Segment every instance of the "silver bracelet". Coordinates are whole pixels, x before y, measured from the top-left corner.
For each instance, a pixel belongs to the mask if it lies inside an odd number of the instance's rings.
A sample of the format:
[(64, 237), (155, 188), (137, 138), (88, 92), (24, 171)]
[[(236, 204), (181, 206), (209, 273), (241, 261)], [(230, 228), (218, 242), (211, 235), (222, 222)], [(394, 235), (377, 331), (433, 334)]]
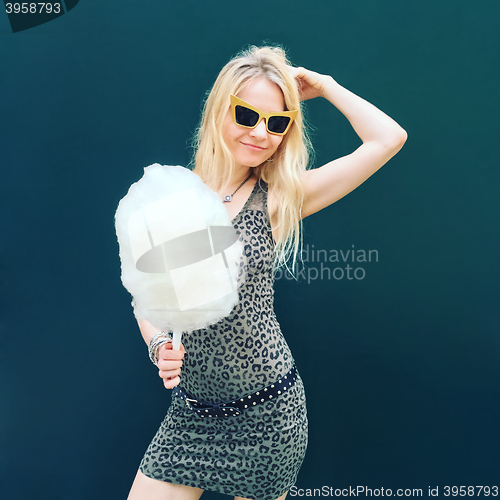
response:
[(167, 342), (171, 341), (172, 339), (171, 335), (166, 333), (163, 331), (153, 336), (149, 343), (148, 348), (149, 357), (152, 362), (155, 366), (158, 366), (158, 350), (160, 346)]

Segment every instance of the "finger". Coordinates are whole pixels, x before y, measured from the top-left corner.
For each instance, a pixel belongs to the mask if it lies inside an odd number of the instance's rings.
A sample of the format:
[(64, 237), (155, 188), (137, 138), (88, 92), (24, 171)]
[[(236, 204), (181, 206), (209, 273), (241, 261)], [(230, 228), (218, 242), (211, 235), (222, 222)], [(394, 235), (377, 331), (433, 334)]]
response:
[(180, 360), (184, 358), (185, 350), (181, 349), (175, 351), (172, 347), (172, 343), (170, 342), (161, 345), (158, 354), (158, 359), (171, 359)]
[(180, 383), (180, 377), (176, 376), (178, 377), (176, 377), (172, 379), (164, 380), (164, 384), (165, 388), (170, 389), (171, 389)]
[(298, 67), (296, 68), (295, 69), (295, 73), (294, 75), (296, 79), (302, 79), (306, 76), (307, 70), (303, 67)]
[(158, 373), (159, 377), (163, 379), (173, 378), (174, 377), (181, 374), (181, 369), (175, 369), (173, 370), (159, 370)]
[(161, 344), (159, 350), (162, 351), (160, 350), (166, 351), (164, 350), (176, 352), (178, 353), (181, 352), (185, 352), (184, 346), (181, 343), (180, 345), (180, 349), (177, 350), (173, 349), (173, 343), (172, 339), (168, 339), (166, 343)]
[(172, 339), (168, 339), (168, 340), (159, 346), (158, 352), (160, 352), (166, 350), (173, 350), (172, 347), (173, 343)]
[(181, 368), (183, 364), (183, 360), (159, 360), (157, 364), (158, 368), (163, 371), (173, 370), (176, 369)]
[(165, 379), (170, 379), (176, 376), (179, 376), (181, 372), (181, 371), (180, 367), (179, 369), (171, 370), (159, 370), (159, 374), (160, 378)]
[(290, 73), (294, 78), (299, 79), (303, 77), (304, 68), (300, 67), (296, 67), (288, 66), (287, 67)]

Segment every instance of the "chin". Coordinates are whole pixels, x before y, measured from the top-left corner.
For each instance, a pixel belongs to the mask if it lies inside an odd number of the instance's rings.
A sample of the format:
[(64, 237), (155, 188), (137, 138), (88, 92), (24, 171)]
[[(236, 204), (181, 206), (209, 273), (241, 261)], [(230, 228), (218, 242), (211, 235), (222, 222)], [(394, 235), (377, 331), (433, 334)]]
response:
[(261, 156), (257, 158), (245, 156), (240, 158), (235, 158), (236, 162), (241, 165), (247, 167), (256, 167), (260, 165), (268, 159), (267, 155), (263, 157), (264, 156), (258, 155)]
[(262, 163), (266, 161), (264, 160), (261, 161), (245, 162), (240, 163), (241, 166), (245, 168), (255, 168), (262, 164)]

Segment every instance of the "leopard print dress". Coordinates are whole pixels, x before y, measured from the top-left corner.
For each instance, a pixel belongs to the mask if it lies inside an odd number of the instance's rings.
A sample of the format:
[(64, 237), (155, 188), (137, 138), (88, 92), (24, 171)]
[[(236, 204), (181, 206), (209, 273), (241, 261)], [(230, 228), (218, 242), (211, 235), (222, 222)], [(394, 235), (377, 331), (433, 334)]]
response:
[[(297, 372), (297, 382), (290, 390), (271, 400), (244, 410), (238, 417), (203, 419), (188, 408), (185, 401), (173, 394), (169, 409), (140, 464), (140, 470), (148, 477), (168, 482), (196, 487), (215, 492), (257, 500), (275, 500), (289, 490), (295, 482), (306, 452), (308, 426), (304, 386)], [(267, 208), (267, 184), (258, 180), (242, 211), (231, 221), (244, 244), (248, 267), (248, 277), (239, 290), (239, 301), (227, 317), (205, 329), (193, 331), (183, 336), (183, 344), (187, 353), (182, 368), (180, 386), (195, 398), (211, 402), (230, 401), (254, 392), (278, 380), (292, 368), (294, 361), (274, 313), (272, 263), (274, 245)]]

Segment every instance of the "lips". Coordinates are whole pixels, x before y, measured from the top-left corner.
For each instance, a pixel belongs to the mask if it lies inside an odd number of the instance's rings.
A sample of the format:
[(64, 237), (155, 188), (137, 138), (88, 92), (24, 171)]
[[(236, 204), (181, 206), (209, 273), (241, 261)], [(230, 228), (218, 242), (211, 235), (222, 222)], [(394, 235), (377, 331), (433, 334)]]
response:
[(261, 147), (246, 143), (241, 142), (241, 144), (242, 144), (248, 147), (257, 151), (261, 151), (267, 148)]

